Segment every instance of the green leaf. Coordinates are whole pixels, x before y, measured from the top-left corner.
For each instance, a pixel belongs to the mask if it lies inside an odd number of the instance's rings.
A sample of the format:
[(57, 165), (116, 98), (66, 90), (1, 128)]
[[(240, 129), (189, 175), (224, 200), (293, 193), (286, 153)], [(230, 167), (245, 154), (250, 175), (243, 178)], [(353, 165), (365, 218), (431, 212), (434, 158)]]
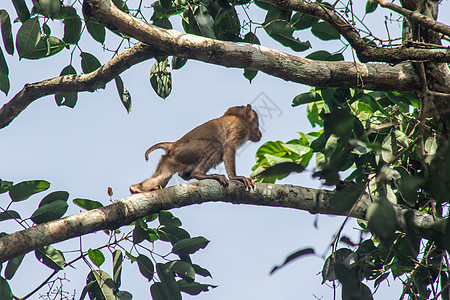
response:
[(211, 274), (207, 269), (203, 268), (196, 264), (192, 264), (193, 267), (195, 271), (195, 273), (204, 277), (211, 277), (212, 279), (212, 275)]
[(99, 267), (104, 263), (105, 259), (105, 258), (102, 252), (98, 249), (90, 249), (92, 248), (88, 249), (88, 255), (91, 261), (98, 267)]
[(20, 22), (24, 23), (26, 21), (30, 18), (30, 13), (28, 8), (24, 0), (14, 0), (12, 1), (16, 11), (19, 18)]
[(0, 73), (0, 90), (4, 92), (6, 96), (8, 95), (10, 88), (10, 84), (9, 77), (6, 75), (2, 73)]
[(20, 58), (21, 58), (33, 52), (41, 37), (40, 25), (38, 17), (34, 17), (25, 21), (20, 28), (17, 34), (16, 39), (16, 47)]
[(96, 209), (104, 206), (103, 205), (103, 204), (97, 201), (86, 199), (81, 198), (77, 198), (73, 200), (73, 203), (82, 208), (88, 210)]
[[(163, 17), (161, 18), (160, 18), (153, 20), (153, 25), (166, 29), (172, 29), (173, 27), (170, 21), (167, 17)], [(172, 1), (170, 0), (166, 1), (169, 3), (169, 7), (171, 7), (172, 3)], [(164, 5), (163, 6), (164, 8)]]
[(131, 109), (131, 98), (130, 94), (128, 90), (124, 88), (124, 85), (122, 80), (120, 76), (117, 76), (115, 79), (116, 87), (121, 101), (127, 111), (127, 113), (130, 113)]
[(206, 37), (214, 39), (216, 38), (213, 27), (214, 25), (214, 21), (213, 17), (209, 14), (205, 6), (198, 6), (196, 10), (194, 12), (193, 17), (197, 25), (200, 32), (200, 35)]
[(9, 195), (13, 202), (17, 202), (22, 201), (27, 199), (34, 194), (47, 190), (50, 186), (50, 183), (46, 181), (42, 180), (30, 180), (32, 181), (27, 181), (21, 182), (12, 186), (9, 190)]
[(13, 298), (12, 292), (10, 287), (8, 283), (4, 278), (0, 276), (0, 299), (5, 300), (12, 300)]
[(175, 260), (168, 263), (166, 265), (171, 271), (175, 273), (179, 276), (185, 279), (192, 281), (195, 279), (195, 271), (193, 267), (190, 263), (183, 261), (179, 260)]
[(367, 208), (366, 218), (368, 221), (368, 227), (371, 232), (377, 237), (383, 240), (387, 240), (393, 237), (395, 232), (396, 224), (396, 215), (391, 203), (387, 199), (383, 198), (379, 198)]
[(289, 22), (290, 26), (292, 26), (297, 30), (301, 30), (306, 29), (311, 27), (319, 21), (319, 19), (310, 15), (298, 12), (296, 12), (292, 17), (290, 21)]
[(165, 264), (157, 263), (156, 268), (157, 273), (162, 285), (162, 288), (158, 288), (161, 296), (165, 296), (160, 299), (172, 300), (180, 300), (182, 299), (180, 291), (175, 279), (174, 275)]
[(7, 192), (13, 185), (13, 182), (1, 180), (0, 178), (0, 194)]
[(38, 43), (32, 52), (27, 54), (23, 56), (23, 58), (30, 59), (40, 59), (45, 57), (49, 57), (58, 53), (64, 49), (67, 44), (63, 41), (56, 37), (52, 36), (42, 36)]
[(100, 62), (95, 56), (91, 54), (86, 52), (82, 52), (81, 55), (81, 64), (83, 72), (86, 74), (93, 72), (102, 66)]
[(39, 224), (51, 221), (57, 219), (61, 218), (64, 215), (68, 208), (68, 205), (66, 201), (61, 200), (57, 200), (47, 204), (45, 204), (41, 206), (34, 212), (30, 218), (34, 223)]
[(86, 28), (93, 39), (98, 42), (102, 44), (104, 44), (106, 33), (105, 27), (96, 20), (92, 18), (90, 18), (84, 23), (86, 24)]
[(276, 266), (270, 271), (270, 275), (271, 275), (277, 270), (285, 266), (292, 261), (293, 261), (305, 255), (308, 255), (315, 254), (315, 253), (314, 249), (310, 248), (305, 248), (295, 252), (288, 256), (285, 260), (280, 266)]
[(180, 219), (176, 218), (172, 213), (168, 211), (163, 210), (159, 212), (159, 221), (161, 225), (178, 227), (182, 225)]
[(37, 259), (42, 263), (48, 267), (54, 270), (60, 270), (64, 268), (65, 266), (65, 260), (62, 252), (58, 250), (51, 246), (44, 246), (43, 248), (35, 250), (35, 254)]
[(218, 286), (207, 284), (203, 284), (195, 282), (187, 282), (187, 281), (183, 279), (178, 281), (177, 282), (178, 286), (180, 290), (190, 295), (197, 295), (202, 292), (206, 292), (209, 291), (209, 288), (215, 288)]
[(172, 58), (172, 68), (173, 70), (180, 69), (187, 63), (188, 60), (189, 59), (180, 57), (174, 56)]
[(321, 100), (321, 98), (320, 94), (315, 91), (311, 91), (309, 92), (303, 93), (296, 96), (293, 100), (291, 105), (294, 107), (296, 107), (296, 106), (309, 103), (319, 101)]
[(374, 0), (367, 0), (365, 8), (365, 13), (368, 14), (374, 12), (378, 6), (378, 1)]
[(0, 213), (0, 221), (3, 221), (11, 219), (16, 219), (21, 220), (21, 217), (18, 212), (17, 212), (13, 210), (7, 210), (5, 211)]
[(340, 33), (332, 26), (328, 23), (324, 22), (318, 22), (312, 26), (311, 31), (314, 35), (320, 39), (325, 40), (341, 39), (340, 38)]
[(14, 48), (12, 34), (10, 17), (7, 11), (1, 8), (0, 13), (0, 20), (2, 35), (3, 41), (5, 48), (6, 52), (12, 56), (14, 52)]
[(63, 41), (70, 44), (75, 44), (79, 41), (81, 33), (82, 24), (81, 19), (77, 14), (75, 8), (71, 7), (64, 7), (66, 11), (65, 10), (65, 15), (63, 23), (64, 23), (64, 34)]
[(197, 251), (204, 248), (208, 245), (209, 241), (205, 238), (200, 236), (198, 237), (190, 238), (181, 240), (173, 245), (172, 252), (178, 255), (189, 254), (195, 253)]
[(161, 241), (170, 241), (172, 245), (183, 239), (190, 238), (190, 237), (189, 233), (185, 230), (181, 228), (173, 226), (166, 226), (162, 227), (158, 227), (157, 231), (160, 236)]
[(171, 73), (167, 70), (168, 60), (166, 59), (160, 62), (156, 61), (152, 67), (150, 73), (150, 82), (153, 88), (157, 95), (164, 99), (170, 94), (172, 87), (172, 82)]
[[(58, 106), (62, 106), (63, 105), (72, 108), (76, 105), (78, 93), (74, 92), (74, 93), (55, 94), (55, 100)], [(60, 76), (71, 75), (77, 75), (76, 71), (72, 65), (68, 65), (61, 71)]]
[(86, 287), (88, 291), (90, 299), (107, 300), (113, 300), (117, 299), (115, 296), (115, 286), (114, 282), (110, 276), (110, 275), (105, 272), (101, 270), (92, 270), (88, 275), (86, 280), (87, 284)]
[(112, 255), (113, 255), (113, 279), (115, 283), (117, 288), (119, 288), (121, 284), (121, 273), (122, 269), (123, 255), (121, 251), (119, 250), (115, 250)]
[(329, 134), (334, 134), (338, 137), (344, 138), (350, 135), (353, 128), (354, 117), (348, 111), (341, 109), (330, 111), (332, 112), (324, 114), (323, 118), (324, 120), (324, 130)]
[(59, 200), (67, 202), (69, 195), (69, 193), (65, 191), (56, 191), (49, 194), (42, 199), (39, 205), (39, 207), (40, 207), (46, 204), (49, 204), (55, 201)]
[(150, 281), (153, 279), (154, 273), (154, 266), (153, 262), (146, 256), (141, 254), (137, 257), (137, 261), (140, 273), (146, 278)]
[(153, 300), (166, 300), (166, 298), (164, 294), (164, 291), (162, 283), (158, 282), (154, 282), (151, 286), (150, 288), (151, 294)]
[(9, 280), (12, 279), (22, 262), (24, 257), (25, 257), (25, 254), (16, 257), (9, 260), (5, 269), (5, 278)]
[(344, 182), (341, 184), (336, 186), (336, 190), (330, 200), (330, 209), (336, 214), (346, 214), (353, 206), (359, 198), (364, 191), (365, 185), (363, 184), (359, 184), (352, 182)]
[(59, 13), (61, 6), (61, 1), (59, 0), (40, 0), (38, 1), (33, 1), (35, 7), (34, 7), (38, 12), (46, 17), (51, 18), (56, 18), (59, 14)]
[(321, 114), (323, 111), (325, 106), (325, 102), (322, 100), (314, 102), (311, 102), (307, 104), (307, 117), (312, 127), (315, 127), (316, 124), (320, 126), (323, 126), (323, 120), (321, 116)]

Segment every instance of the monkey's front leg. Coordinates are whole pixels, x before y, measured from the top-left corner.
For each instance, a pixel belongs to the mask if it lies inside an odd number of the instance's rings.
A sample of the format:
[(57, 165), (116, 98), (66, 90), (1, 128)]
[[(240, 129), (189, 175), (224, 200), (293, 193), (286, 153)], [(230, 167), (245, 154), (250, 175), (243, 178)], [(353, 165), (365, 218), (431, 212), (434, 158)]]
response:
[(250, 190), (255, 188), (255, 184), (252, 178), (248, 178), (243, 176), (237, 176), (236, 174), (235, 157), (236, 151), (236, 147), (232, 144), (225, 144), (224, 149), (224, 153), (223, 158), (228, 177), (231, 180), (236, 180), (240, 181), (244, 184), (246, 188)]

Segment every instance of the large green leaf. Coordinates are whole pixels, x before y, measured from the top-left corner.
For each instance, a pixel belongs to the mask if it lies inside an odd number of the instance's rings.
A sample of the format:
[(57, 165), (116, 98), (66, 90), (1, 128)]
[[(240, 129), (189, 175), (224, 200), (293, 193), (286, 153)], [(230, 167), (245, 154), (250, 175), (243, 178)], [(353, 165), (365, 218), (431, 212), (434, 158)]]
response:
[(341, 39), (340, 38), (340, 33), (332, 26), (329, 23), (325, 22), (318, 22), (312, 26), (311, 31), (314, 35), (320, 39), (325, 40)]
[(388, 240), (394, 235), (396, 226), (396, 215), (391, 203), (385, 198), (379, 198), (367, 208), (366, 218), (368, 221), (368, 227), (371, 232), (377, 237), (384, 240)]
[(207, 284), (203, 284), (196, 282), (189, 282), (183, 279), (178, 281), (177, 282), (178, 286), (180, 290), (190, 295), (197, 295), (202, 292), (206, 292), (209, 291), (209, 288), (215, 288), (218, 286)]
[(13, 219), (21, 219), (21, 217), (18, 212), (17, 212), (13, 210), (7, 210), (0, 213), (0, 221), (3, 221)]
[(40, 59), (45, 57), (49, 57), (58, 53), (61, 51), (65, 48), (67, 44), (63, 41), (56, 37), (52, 36), (41, 36), (41, 38), (36, 46), (32, 52), (27, 54), (23, 56), (23, 58), (32, 59)]
[(34, 212), (30, 218), (34, 223), (39, 224), (51, 221), (57, 219), (61, 218), (64, 215), (68, 208), (68, 205), (66, 201), (61, 200), (57, 200), (47, 204), (45, 204), (41, 206)]
[(33, 52), (41, 37), (40, 25), (39, 18), (35, 17), (25, 21), (20, 28), (17, 34), (16, 39), (16, 47), (20, 58), (21, 58)]
[(160, 236), (161, 241), (169, 241), (173, 244), (172, 245), (183, 239), (190, 238), (190, 237), (189, 233), (185, 230), (181, 228), (173, 226), (165, 226), (157, 228), (157, 231)]
[(60, 270), (64, 268), (66, 263), (65, 262), (64, 256), (62, 252), (58, 250), (51, 246), (43, 246), (45, 247), (35, 250), (35, 252), (36, 258), (42, 263), (48, 267), (54, 270)]
[(102, 252), (98, 249), (90, 249), (92, 248), (88, 249), (88, 255), (91, 261), (98, 267), (99, 267), (104, 263), (105, 259), (105, 258)]
[(101, 67), (101, 64), (99, 60), (93, 55), (87, 52), (82, 52), (81, 55), (81, 64), (83, 72), (86, 74), (90, 73), (96, 70)]
[(0, 12), (0, 17), (2, 37), (6, 52), (11, 55), (14, 53), (14, 48), (12, 35), (11, 26), (10, 16), (6, 10), (1, 9)]
[(25, 2), (25, 0), (12, 0), (14, 6), (20, 21), (20, 22), (24, 23), (26, 21), (30, 18), (30, 13), (28, 8)]
[(5, 58), (3, 52), (3, 51), (0, 47), (0, 73), (1, 73), (7, 76), (9, 75), (9, 69)]
[(200, 236), (198, 237), (190, 238), (181, 240), (173, 245), (172, 252), (177, 254), (180, 255), (190, 254), (194, 253), (199, 250), (204, 248), (208, 245), (209, 241), (205, 238)]
[[(164, 297), (160, 299), (171, 300), (180, 300), (182, 299), (180, 291), (175, 279), (174, 274), (165, 264), (157, 263), (156, 266), (156, 270), (162, 286), (158, 289), (158, 293)], [(153, 296), (153, 290), (152, 293)]]
[(10, 88), (10, 84), (9, 77), (6, 75), (0, 72), (0, 90), (4, 92), (6, 96), (8, 95)]
[(30, 180), (32, 181), (27, 181), (21, 182), (12, 186), (9, 190), (9, 195), (11, 199), (15, 202), (22, 201), (27, 199), (34, 194), (47, 190), (50, 186), (50, 183), (46, 181), (42, 180)]
[(105, 27), (93, 18), (89, 18), (85, 23), (86, 24), (86, 28), (93, 39), (102, 44), (104, 44), (106, 33)]
[(98, 208), (103, 207), (103, 205), (101, 202), (87, 199), (77, 198), (73, 200), (73, 203), (82, 208), (88, 210), (90, 210)]
[(140, 273), (146, 278), (150, 281), (153, 279), (154, 273), (154, 266), (153, 262), (146, 256), (141, 254), (137, 257), (137, 261)]
[(12, 300), (13, 298), (12, 292), (10, 287), (8, 283), (4, 278), (0, 276), (0, 299), (5, 300)]
[(9, 260), (5, 270), (5, 278), (9, 280), (12, 279), (22, 262), (24, 257), (25, 257), (25, 254), (18, 256)]
[(289, 24), (295, 28), (295, 30), (301, 30), (306, 29), (311, 27), (319, 21), (319, 19), (315, 17), (303, 13), (297, 12), (292, 16), (292, 17), (289, 23)]
[(40, 207), (46, 204), (49, 204), (55, 201), (59, 200), (67, 202), (69, 195), (69, 193), (65, 191), (57, 191), (53, 192), (44, 197), (39, 204), (39, 208)]
[(101, 270), (93, 270), (88, 274), (86, 282), (87, 282), (86, 288), (88, 291), (90, 299), (107, 300), (113, 300), (117, 299), (115, 296), (115, 285), (110, 275), (105, 272)]
[[(76, 105), (77, 101), (77, 97), (78, 93), (74, 92), (75, 93), (66, 93), (60, 94), (56, 93), (55, 96), (55, 100), (58, 106), (64, 105), (65, 106), (72, 108)], [(71, 75), (75, 75), (77, 74), (75, 69), (72, 65), (68, 65), (61, 71), (60, 76)]]
[(182, 224), (179, 218), (175, 217), (172, 213), (168, 211), (163, 210), (158, 213), (158, 218), (161, 225), (178, 227), (182, 225)]
[(72, 7), (64, 7), (64, 34), (63, 41), (70, 44), (75, 44), (79, 41), (81, 32), (82, 24), (81, 19), (77, 14), (76, 10)]
[(117, 288), (119, 288), (121, 285), (121, 273), (122, 269), (123, 255), (121, 251), (120, 250), (116, 250), (112, 253), (113, 257), (113, 279), (115, 283)]

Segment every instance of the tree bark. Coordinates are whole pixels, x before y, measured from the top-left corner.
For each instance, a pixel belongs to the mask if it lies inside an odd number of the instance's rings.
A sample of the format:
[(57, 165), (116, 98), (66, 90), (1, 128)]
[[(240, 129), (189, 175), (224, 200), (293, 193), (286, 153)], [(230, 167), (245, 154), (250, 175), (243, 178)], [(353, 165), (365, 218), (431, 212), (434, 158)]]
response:
[[(107, 206), (38, 225), (0, 238), (0, 263), (44, 246), (102, 230), (119, 228), (147, 215), (174, 208), (209, 202), (225, 202), (233, 204), (242, 204), (290, 208), (308, 211), (313, 214), (340, 215), (364, 219), (367, 208), (372, 199), (366, 194), (361, 197), (351, 212), (345, 211), (338, 211), (331, 205), (330, 200), (335, 191), (320, 190), (291, 185), (282, 185), (257, 183), (255, 189), (250, 191), (246, 190), (241, 182), (231, 181), (229, 187), (224, 187), (214, 180), (202, 180), (196, 182), (179, 185), (143, 194), (135, 194)], [(433, 233), (432, 227), (441, 220), (435, 221), (431, 215), (405, 208), (394, 204), (397, 224), (400, 230), (406, 231), (408, 226), (413, 226), (426, 235)]]

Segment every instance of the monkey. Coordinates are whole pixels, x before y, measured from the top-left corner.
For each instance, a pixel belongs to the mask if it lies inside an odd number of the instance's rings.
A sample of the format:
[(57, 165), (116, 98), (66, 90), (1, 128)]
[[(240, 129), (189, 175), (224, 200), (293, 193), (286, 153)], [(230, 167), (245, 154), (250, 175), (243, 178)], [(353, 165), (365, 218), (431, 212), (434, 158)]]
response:
[(150, 147), (144, 154), (147, 161), (150, 153), (157, 149), (163, 149), (166, 153), (162, 156), (152, 177), (138, 184), (130, 185), (131, 194), (153, 191), (160, 187), (164, 188), (172, 176), (176, 173), (185, 180), (194, 179), (200, 180), (205, 179), (214, 179), (224, 186), (228, 186), (228, 181), (225, 175), (219, 174), (205, 174), (211, 169), (223, 161), (229, 180), (237, 180), (242, 182), (247, 189), (254, 189), (255, 185), (253, 179), (236, 175), (235, 157), (237, 149), (248, 140), (255, 142), (260, 141), (262, 134), (259, 128), (258, 116), (249, 103), (245, 106), (237, 106), (229, 108), (224, 115), (198, 126), (176, 141), (158, 143)]

